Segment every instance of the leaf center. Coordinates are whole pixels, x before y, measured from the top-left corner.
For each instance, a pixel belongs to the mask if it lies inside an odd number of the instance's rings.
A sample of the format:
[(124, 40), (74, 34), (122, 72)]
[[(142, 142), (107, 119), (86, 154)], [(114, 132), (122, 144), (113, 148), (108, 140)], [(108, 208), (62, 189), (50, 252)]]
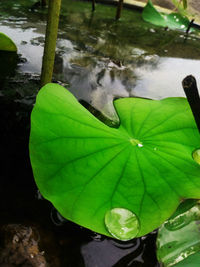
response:
[(142, 141), (141, 143), (139, 140), (132, 138), (129, 139), (129, 140), (132, 145), (134, 146), (143, 147)]

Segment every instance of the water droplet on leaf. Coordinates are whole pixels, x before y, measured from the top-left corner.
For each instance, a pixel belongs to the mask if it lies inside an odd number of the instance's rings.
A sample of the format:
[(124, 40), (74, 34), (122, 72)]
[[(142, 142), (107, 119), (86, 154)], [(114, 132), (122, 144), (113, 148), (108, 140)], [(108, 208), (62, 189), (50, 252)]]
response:
[(199, 164), (200, 164), (200, 149), (196, 149), (193, 153), (192, 155), (194, 160)]
[(133, 239), (137, 234), (139, 230), (139, 221), (136, 215), (132, 212), (126, 209), (122, 208), (115, 208), (106, 212), (105, 217), (105, 224), (110, 234), (117, 239), (125, 241)]

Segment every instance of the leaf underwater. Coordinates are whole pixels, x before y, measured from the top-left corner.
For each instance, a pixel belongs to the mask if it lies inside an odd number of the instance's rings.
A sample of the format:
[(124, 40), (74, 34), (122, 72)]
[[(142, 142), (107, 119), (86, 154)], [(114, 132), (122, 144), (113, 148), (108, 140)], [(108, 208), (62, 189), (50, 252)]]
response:
[(149, 0), (143, 10), (142, 14), (142, 18), (147, 22), (151, 23), (155, 25), (164, 27), (168, 27), (172, 29), (176, 29), (185, 30), (187, 29), (190, 23), (189, 19), (179, 13), (174, 13), (166, 14), (158, 12), (153, 5), (151, 1), (152, 0)]
[[(164, 267), (177, 266), (181, 265), (182, 266), (187, 263), (195, 264), (196, 263), (195, 267), (199, 266), (200, 254), (200, 233), (199, 229), (200, 215), (200, 205), (199, 201), (190, 199), (182, 202), (176, 211), (159, 229), (157, 237), (157, 259)], [(190, 258), (190, 255), (198, 254), (194, 257)]]
[(17, 48), (14, 42), (6, 35), (2, 33), (0, 33), (0, 50), (4, 51), (17, 52)]
[(200, 146), (200, 137), (186, 98), (169, 98), (161, 100), (151, 100), (136, 98), (126, 98), (114, 100), (114, 106), (120, 119), (120, 128), (111, 128), (100, 121), (81, 105), (69, 91), (57, 84), (48, 84), (40, 90), (31, 117), (30, 150), (30, 156), (35, 180), (43, 196), (52, 202), (58, 211), (67, 219), (101, 234), (111, 236), (106, 227), (104, 221), (105, 213), (112, 209), (119, 208), (128, 210), (136, 215), (140, 226), (136, 236), (143, 236), (161, 225), (176, 209), (182, 199), (191, 198), (200, 198), (200, 165), (192, 159), (192, 152)]

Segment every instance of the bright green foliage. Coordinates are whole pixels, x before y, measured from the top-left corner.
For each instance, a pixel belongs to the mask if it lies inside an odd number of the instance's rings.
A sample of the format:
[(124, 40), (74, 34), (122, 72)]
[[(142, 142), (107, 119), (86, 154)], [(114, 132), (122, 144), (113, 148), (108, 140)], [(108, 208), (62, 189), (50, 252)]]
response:
[(143, 10), (142, 17), (144, 20), (150, 23), (154, 24), (158, 26), (161, 26), (166, 27), (167, 25), (167, 24), (165, 20), (161, 14), (161, 13), (158, 12), (153, 5), (151, 1), (148, 1), (147, 4)]
[(151, 1), (152, 0), (149, 0), (143, 11), (142, 16), (144, 20), (155, 25), (164, 27), (168, 27), (172, 29), (176, 29), (185, 30), (187, 29), (190, 22), (187, 17), (183, 16), (179, 13), (175, 13), (167, 14), (160, 13), (156, 10)]
[(193, 160), (192, 152), (200, 146), (200, 138), (193, 117), (186, 99), (182, 98), (170, 98), (159, 101), (135, 98), (127, 98), (115, 100), (114, 105), (120, 119), (120, 128), (111, 128), (101, 122), (82, 106), (71, 93), (61, 86), (54, 84), (47, 84), (38, 94), (36, 104), (32, 112), (31, 120), (30, 151), (31, 162), (36, 182), (43, 196), (52, 202), (61, 214), (69, 220), (102, 234), (109, 235), (104, 221), (106, 213), (111, 209), (120, 208), (128, 210), (136, 216), (140, 226), (136, 236), (142, 236), (161, 225), (175, 210), (182, 198), (200, 198), (200, 165)]
[[(157, 241), (157, 254), (158, 260), (162, 263), (164, 267), (173, 266), (187, 266), (188, 262), (191, 263), (196, 263), (195, 267), (199, 266), (200, 254), (200, 229), (199, 225), (200, 217), (200, 205), (197, 201), (189, 200), (182, 203), (173, 216), (159, 229)], [(191, 258), (190, 257), (191, 255), (197, 255)]]
[(15, 52), (17, 51), (17, 48), (15, 44), (9, 37), (2, 33), (0, 33), (0, 50), (6, 51), (10, 51)]

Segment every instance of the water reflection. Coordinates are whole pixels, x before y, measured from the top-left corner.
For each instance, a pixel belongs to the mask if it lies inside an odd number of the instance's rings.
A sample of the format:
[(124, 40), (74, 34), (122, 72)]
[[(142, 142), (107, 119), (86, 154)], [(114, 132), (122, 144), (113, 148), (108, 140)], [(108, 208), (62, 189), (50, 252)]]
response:
[[(142, 22), (139, 12), (124, 10), (122, 19), (117, 24), (114, 20), (115, 8), (100, 6), (92, 18), (90, 4), (65, 0), (63, 4), (54, 72), (56, 79), (69, 84), (69, 88), (73, 93), (85, 106), (90, 107), (89, 103), (108, 117), (116, 119), (116, 115), (113, 108), (112, 103), (114, 97), (142, 96), (156, 99), (171, 96), (183, 96), (181, 82), (184, 77), (191, 73), (198, 78), (200, 66), (200, 52), (199, 37), (190, 35), (187, 41), (181, 32), (165, 31)], [(17, 43), (20, 59), (17, 70), (15, 65), (11, 63), (12, 69), (6, 90), (0, 92), (2, 112), (3, 137), (2, 138), (7, 156), (3, 154), (3, 174), (9, 182), (8, 189), (12, 191), (11, 182), (15, 176), (10, 167), (12, 161), (17, 167), (19, 178), (27, 167), (28, 149), (28, 130), (30, 111), (35, 98), (36, 90), (39, 86), (39, 76), (34, 74), (40, 74), (43, 51), (46, 11), (36, 10), (31, 13), (30, 8), (35, 1), (20, 0), (20, 4), (13, 0), (0, 0), (0, 7), (1, 12), (0, 21), (0, 30), (11, 37)], [(156, 266), (155, 249), (155, 233), (144, 239), (136, 239), (132, 247), (128, 245), (125, 249), (116, 245), (109, 239), (104, 239), (100, 242), (88, 241), (88, 233), (86, 239), (82, 238), (74, 225), (72, 232), (68, 224), (64, 231), (60, 233), (61, 241), (66, 244), (67, 249), (62, 254), (62, 260), (68, 262), (62, 266), (112, 267), (141, 266)], [(13, 208), (13, 195), (24, 193), (24, 180), (20, 180), (23, 185), (17, 190), (10, 194), (7, 203), (11, 202)], [(34, 212), (30, 211), (32, 220), (41, 220), (42, 226), (45, 220), (43, 215), (35, 217)], [(65, 238), (67, 228), (70, 239)], [(29, 181), (30, 174), (28, 174), (25, 181)], [(27, 166), (22, 166), (20, 162), (25, 162)], [(17, 211), (22, 211), (20, 204)], [(60, 230), (56, 229), (56, 237)], [(7, 97), (10, 101), (3, 101)], [(28, 78), (27, 72), (31, 73)], [(23, 198), (23, 203), (27, 203)]]
[(114, 245), (110, 239), (106, 239), (100, 242), (93, 241), (83, 245), (81, 248), (81, 253), (84, 259), (85, 265), (85, 266), (90, 267), (98, 266), (99, 267), (105, 267), (118, 266), (122, 267), (128, 266), (125, 261), (124, 264), (118, 262), (126, 256), (131, 254), (132, 261), (135, 257), (140, 256), (140, 260), (142, 263), (141, 257), (142, 247), (140, 239), (136, 239), (134, 242), (132, 247), (123, 249), (118, 247)]
[(138, 267), (142, 266), (143, 267), (154, 267), (159, 266), (157, 263), (156, 257), (154, 253), (155, 248), (155, 244), (156, 232), (145, 236), (145, 239), (138, 238), (127, 242), (122, 242), (115, 240), (107, 238), (100, 241), (91, 241), (86, 243), (81, 246), (81, 254), (84, 260), (85, 266), (90, 267), (124, 267), (134, 267), (132, 266)]
[[(111, 119), (118, 120), (112, 104), (113, 98), (136, 96), (158, 99), (171, 96), (184, 96), (181, 86), (182, 78), (191, 73), (198, 78), (198, 70), (200, 66), (200, 48), (198, 35), (191, 35), (186, 39), (183, 33), (161, 29), (145, 23), (141, 19), (140, 13), (128, 10), (124, 11), (124, 16), (121, 21), (117, 22), (113, 19), (115, 11), (112, 7), (101, 5), (95, 14), (91, 13), (91, 5), (84, 2), (70, 1), (63, 1), (54, 72), (55, 79), (69, 85), (70, 91), (80, 100), (86, 101)], [(28, 5), (26, 1), (22, 1), (21, 6), (12, 1), (8, 3), (3, 0), (0, 5), (3, 15), (0, 19), (0, 31), (4, 32), (14, 40), (18, 47), (19, 54), (24, 58), (18, 66), (18, 72), (40, 73), (44, 42), (46, 10), (36, 10), (32, 12), (30, 8), (33, 0)]]
[(141, 67), (136, 69), (136, 74), (138, 78), (136, 86), (133, 89), (133, 94), (138, 96), (156, 99), (159, 99), (167, 97), (175, 97), (179, 96), (182, 97), (186, 97), (182, 88), (182, 81), (189, 73), (196, 77), (199, 82), (200, 80), (199, 71), (200, 65), (200, 61), (196, 60), (176, 58), (164, 57), (159, 59), (159, 64), (158, 68), (152, 69), (150, 65), (145, 65)]

